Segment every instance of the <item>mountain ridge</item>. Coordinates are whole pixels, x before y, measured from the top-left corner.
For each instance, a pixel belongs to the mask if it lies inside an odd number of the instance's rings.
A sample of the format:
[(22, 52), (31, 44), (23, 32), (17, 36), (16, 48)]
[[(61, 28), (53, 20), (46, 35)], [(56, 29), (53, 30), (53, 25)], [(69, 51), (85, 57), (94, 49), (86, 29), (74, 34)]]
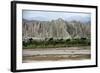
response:
[(90, 35), (91, 31), (91, 27), (90, 23), (85, 23), (78, 21), (72, 21), (74, 22), (70, 21), (72, 22), (66, 21), (65, 20), (61, 18), (57, 18), (59, 19), (48, 21), (44, 21), (32, 20), (30, 21), (23, 19), (23, 21), (22, 25), (23, 23), (22, 27), (23, 33), (22, 31), (23, 39), (28, 37), (37, 38), (42, 38), (40, 39), (47, 38), (53, 38), (51, 37), (58, 39), (62, 39), (60, 38), (65, 39), (80, 38), (84, 38), (82, 37), (86, 38), (90, 38), (91, 34)]

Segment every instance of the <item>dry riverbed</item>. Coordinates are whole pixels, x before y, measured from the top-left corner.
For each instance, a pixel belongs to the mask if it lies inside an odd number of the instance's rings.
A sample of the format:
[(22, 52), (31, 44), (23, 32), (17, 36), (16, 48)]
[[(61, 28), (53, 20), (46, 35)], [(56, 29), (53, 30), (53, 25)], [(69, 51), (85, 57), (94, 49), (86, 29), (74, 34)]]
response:
[(43, 48), (39, 49), (41, 48), (31, 49), (23, 49), (22, 56), (23, 54), (23, 58), (22, 62), (24, 63), (28, 62), (41, 61), (51, 61), (66, 60), (79, 60), (90, 59), (91, 57), (91, 51), (89, 46), (85, 46), (87, 47), (73, 47), (59, 48)]

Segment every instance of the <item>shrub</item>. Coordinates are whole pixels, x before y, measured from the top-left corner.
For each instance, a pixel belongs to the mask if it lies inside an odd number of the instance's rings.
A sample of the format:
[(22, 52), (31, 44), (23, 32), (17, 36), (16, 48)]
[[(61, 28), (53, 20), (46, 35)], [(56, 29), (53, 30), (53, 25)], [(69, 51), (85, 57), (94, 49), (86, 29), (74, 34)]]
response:
[(53, 41), (53, 38), (51, 38), (47, 41)]
[(71, 39), (67, 39), (66, 42), (69, 42), (70, 40)]
[(31, 37), (29, 40), (30, 45), (31, 44), (32, 44), (33, 39)]
[(86, 40), (86, 38), (81, 38), (81, 40)]

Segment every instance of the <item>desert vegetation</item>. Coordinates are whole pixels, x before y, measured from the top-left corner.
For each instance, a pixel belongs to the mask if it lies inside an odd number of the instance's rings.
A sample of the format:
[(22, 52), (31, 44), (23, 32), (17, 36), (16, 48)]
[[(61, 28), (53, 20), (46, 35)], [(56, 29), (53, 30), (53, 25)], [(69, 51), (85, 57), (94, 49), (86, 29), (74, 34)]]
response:
[(49, 38), (50, 39), (46, 38), (44, 39), (46, 40), (40, 40), (36, 41), (38, 40), (34, 40), (31, 38), (26, 41), (28, 42), (23, 41), (23, 47), (24, 49), (28, 49), (29, 47), (29, 49), (34, 48), (56, 48), (65, 47), (69, 47), (76, 46), (74, 47), (81, 46), (90, 46), (91, 42), (90, 44), (90, 39), (83, 38), (77, 39), (65, 39), (67, 40), (63, 39), (59, 39)]

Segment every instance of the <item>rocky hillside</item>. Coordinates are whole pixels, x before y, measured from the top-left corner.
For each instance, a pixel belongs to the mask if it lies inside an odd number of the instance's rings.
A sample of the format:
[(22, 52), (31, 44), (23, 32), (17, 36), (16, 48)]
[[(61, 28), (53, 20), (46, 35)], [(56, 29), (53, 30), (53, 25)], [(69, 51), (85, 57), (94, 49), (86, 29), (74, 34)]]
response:
[(23, 39), (26, 38), (27, 38), (31, 37), (35, 39), (39, 39), (52, 38), (52, 37), (56, 39), (62, 39), (60, 38), (65, 39), (71, 38), (69, 39), (76, 38), (84, 38), (82, 37), (86, 38), (90, 38), (91, 34), (90, 36), (91, 31), (91, 27), (90, 22), (86, 23), (84, 23), (77, 21), (69, 21), (71, 22), (67, 21), (64, 20), (60, 18), (55, 20), (49, 21), (42, 21), (32, 20), (30, 21), (23, 19), (23, 23), (22, 27), (23, 31), (22, 34), (23, 32)]

